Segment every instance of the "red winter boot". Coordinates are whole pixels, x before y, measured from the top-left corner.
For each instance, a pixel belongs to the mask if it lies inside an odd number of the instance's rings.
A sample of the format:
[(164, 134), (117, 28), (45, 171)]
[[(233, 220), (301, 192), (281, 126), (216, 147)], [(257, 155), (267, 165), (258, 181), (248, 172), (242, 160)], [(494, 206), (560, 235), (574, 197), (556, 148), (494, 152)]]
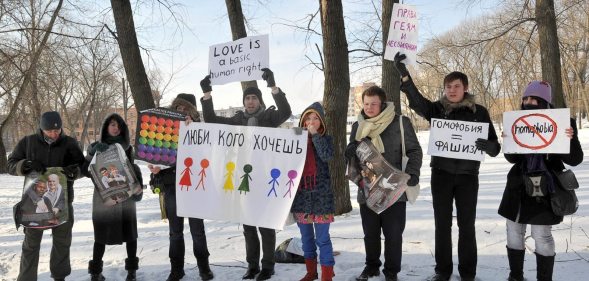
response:
[(321, 273), (322, 271), (321, 277), (321, 281), (332, 281), (332, 277), (335, 276), (333, 269), (333, 266), (329, 266), (321, 265)]
[(306, 275), (301, 279), (299, 280), (302, 281), (311, 281), (316, 280), (318, 279), (317, 266), (317, 260), (315, 259), (305, 259), (305, 263), (307, 271)]

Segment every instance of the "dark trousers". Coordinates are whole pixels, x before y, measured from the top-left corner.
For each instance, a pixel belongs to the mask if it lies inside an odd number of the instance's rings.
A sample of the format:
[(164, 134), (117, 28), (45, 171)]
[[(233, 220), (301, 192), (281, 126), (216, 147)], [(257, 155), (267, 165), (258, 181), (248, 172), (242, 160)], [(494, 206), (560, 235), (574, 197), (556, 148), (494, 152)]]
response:
[[(177, 216), (177, 211), (175, 194), (165, 194), (165, 206), (169, 224), (169, 236), (170, 241), (169, 256), (172, 262), (177, 262), (182, 261), (182, 266), (185, 254), (185, 245), (183, 233), (184, 227), (184, 217)], [(193, 243), (193, 252), (198, 261), (198, 259), (208, 258), (209, 254), (203, 220), (196, 218), (188, 218), (189, 225)]]
[(259, 229), (262, 241), (262, 250), (263, 254), (261, 262), (263, 269), (273, 270), (275, 262), (274, 255), (276, 240), (276, 234), (274, 229), (272, 229), (247, 225), (243, 225), (245, 241), (246, 243), (246, 260), (248, 264), (248, 268), (259, 268), (260, 252), (260, 242), (257, 233)]
[(378, 215), (364, 204), (360, 204), (360, 211), (364, 236), (364, 243), (366, 254), (366, 267), (374, 268), (378, 269), (382, 263), (380, 262), (381, 248), (381, 229), (385, 239), (384, 246), (384, 270), (385, 274), (395, 274), (401, 271), (402, 247), (402, 235), (404, 231), (406, 222), (406, 202), (397, 202)]
[(458, 174), (453, 174), (437, 169), (432, 169), (431, 186), (435, 223), (435, 257), (436, 263), (435, 272), (447, 276), (451, 275), (453, 270), (452, 255), (452, 225), (453, 201), (456, 200), (457, 222), (459, 228), (458, 247), (458, 258), (459, 264), (458, 268), (460, 276), (474, 278), (476, 274), (477, 258), (477, 248), (475, 230), (476, 209), (479, 184), (478, 175)]
[[(50, 257), (50, 267), (51, 277), (55, 279), (64, 278), (71, 274), (70, 255), (70, 249), (72, 238), (72, 230), (74, 219), (73, 208), (71, 204), (69, 206), (69, 215), (68, 222), (51, 229), (52, 233), (52, 245)], [(24, 230), (25, 238), (22, 245), (22, 252), (20, 264), (19, 274), (17, 278), (18, 281), (36, 281), (39, 261), (39, 252), (43, 235), (43, 230), (39, 229), (25, 228)]]

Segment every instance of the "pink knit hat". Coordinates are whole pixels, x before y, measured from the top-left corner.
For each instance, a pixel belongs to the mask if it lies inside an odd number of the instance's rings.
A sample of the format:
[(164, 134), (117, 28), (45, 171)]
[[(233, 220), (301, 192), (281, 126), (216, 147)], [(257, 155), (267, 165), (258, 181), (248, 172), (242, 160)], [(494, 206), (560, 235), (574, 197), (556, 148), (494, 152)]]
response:
[(522, 97), (522, 99), (526, 97), (531, 96), (543, 99), (545, 101), (551, 105), (552, 101), (551, 87), (549, 83), (545, 81), (540, 81), (536, 80), (531, 82), (530, 82), (526, 88)]

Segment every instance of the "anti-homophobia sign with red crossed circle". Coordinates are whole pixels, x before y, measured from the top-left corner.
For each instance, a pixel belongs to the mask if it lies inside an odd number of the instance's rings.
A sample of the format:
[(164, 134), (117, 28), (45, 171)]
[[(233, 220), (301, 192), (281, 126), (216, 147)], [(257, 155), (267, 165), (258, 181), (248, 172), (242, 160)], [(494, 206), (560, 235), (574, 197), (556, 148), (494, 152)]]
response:
[[(535, 113), (522, 116), (517, 119), (513, 123), (511, 130), (515, 142), (522, 147), (534, 150), (545, 148), (553, 142), (557, 135), (558, 127), (555, 121), (547, 115), (538, 113)], [(524, 143), (518, 136), (523, 134), (532, 134), (533, 137), (537, 136), (538, 138), (536, 143)], [(537, 121), (535, 125), (531, 124), (531, 118), (539, 118), (543, 121), (545, 125), (541, 125), (539, 126)], [(518, 124), (522, 124), (525, 126), (518, 126)]]

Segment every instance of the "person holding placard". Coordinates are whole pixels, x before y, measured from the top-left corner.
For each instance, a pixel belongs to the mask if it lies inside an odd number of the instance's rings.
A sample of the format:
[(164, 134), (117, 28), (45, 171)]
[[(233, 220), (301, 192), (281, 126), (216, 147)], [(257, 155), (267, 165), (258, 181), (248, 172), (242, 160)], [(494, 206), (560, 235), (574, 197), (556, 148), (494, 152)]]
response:
[[(169, 255), (171, 266), (171, 271), (166, 281), (177, 281), (183, 278), (185, 274), (184, 267), (185, 245), (183, 233), (184, 227), (184, 217), (177, 216), (176, 193), (176, 165), (163, 169), (158, 166), (149, 164), (148, 167), (152, 173), (151, 178), (150, 185), (162, 188), (164, 193), (165, 211), (168, 217), (170, 241)], [(209, 261), (209, 255), (204, 224), (203, 219), (197, 218), (188, 218), (189, 225), (193, 243), (193, 252), (196, 258), (199, 274), (202, 280), (212, 280), (214, 276), (210, 268)], [(200, 115), (197, 110), (195, 96), (191, 94), (180, 93), (172, 102), (169, 108), (184, 114), (186, 114), (186, 122), (200, 122)]]
[[(452, 216), (454, 199), (457, 212), (457, 223), (459, 228), (458, 249), (458, 270), (462, 280), (474, 280), (476, 275), (477, 257), (477, 248), (475, 228), (476, 209), (478, 194), (480, 161), (432, 156), (430, 165), (432, 169), (431, 186), (435, 224), (435, 258), (436, 262), (435, 273), (430, 280), (449, 280), (453, 272), (452, 251)], [(415, 86), (403, 61), (407, 56), (396, 53), (394, 61), (396, 67), (402, 78), (401, 89), (406, 95), (411, 109), (430, 122), (432, 118), (464, 121), (488, 123), (488, 139), (478, 138), (475, 143), (477, 149), (494, 158), (500, 152), (500, 145), (492, 122), (486, 108), (475, 103), (475, 97), (468, 92), (468, 77), (463, 73), (457, 71), (449, 73), (444, 79), (444, 96), (437, 101), (433, 102), (424, 97)]]
[[(575, 120), (571, 118), (571, 126), (564, 131), (570, 140), (570, 153), (566, 154), (505, 154), (505, 159), (514, 164), (508, 173), (506, 187), (497, 213), (506, 218), (507, 240), (506, 246), (510, 269), (508, 280), (513, 281), (524, 281), (523, 272), (525, 249), (525, 236), (527, 225), (531, 225), (531, 235), (535, 242), (535, 252), (537, 268), (537, 280), (552, 280), (555, 254), (555, 245), (551, 231), (552, 225), (557, 225), (563, 221), (563, 216), (556, 215), (551, 208), (550, 198), (558, 184), (555, 172), (560, 172), (565, 168), (563, 163), (573, 166), (580, 164), (583, 159), (583, 152), (578, 137)], [(521, 110), (551, 109), (552, 94), (550, 85), (544, 81), (531, 81), (522, 95)], [(539, 188), (537, 192), (527, 192), (525, 181), (531, 178), (539, 178)]]
[[(92, 220), (94, 231), (93, 257), (88, 264), (88, 272), (91, 276), (91, 281), (100, 281), (105, 279), (102, 274), (103, 268), (103, 263), (102, 259), (105, 252), (106, 245), (118, 245), (125, 243), (127, 255), (125, 262), (125, 268), (128, 272), (127, 273), (126, 281), (131, 281), (136, 280), (136, 271), (138, 270), (137, 243), (138, 233), (137, 229), (136, 202), (142, 199), (143, 193), (135, 194), (128, 200), (126, 200), (121, 203), (111, 206), (104, 205), (102, 197), (98, 191), (104, 189), (104, 180), (95, 183), (93, 178), (94, 188), (92, 211)], [(124, 150), (127, 158), (133, 163), (133, 148), (130, 143), (129, 130), (127, 124), (121, 116), (114, 112), (106, 117), (102, 124), (101, 131), (100, 140), (91, 144), (88, 148), (86, 159), (83, 170), (88, 171), (89, 165), (96, 153), (105, 152), (109, 147), (109, 145), (120, 144)], [(142, 182), (141, 172), (138, 166), (133, 164), (134, 172), (138, 178), (140, 183)], [(87, 176), (92, 177), (88, 172)], [(108, 188), (110, 183), (105, 186)]]
[(333, 250), (329, 232), (330, 225), (334, 220), (335, 206), (333, 192), (331, 188), (328, 162), (333, 156), (333, 146), (332, 137), (326, 133), (324, 110), (320, 103), (315, 102), (305, 110), (301, 116), (299, 127), (307, 128), (308, 134), (307, 156), (301, 179), (291, 209), (300, 231), (307, 273), (300, 281), (310, 281), (318, 279), (317, 264), (317, 247), (320, 252), (319, 258), (321, 266), (321, 281), (331, 281), (334, 274), (334, 263)]
[[(51, 229), (53, 242), (49, 264), (51, 276), (54, 280), (63, 280), (71, 273), (70, 254), (70, 249), (72, 238), (72, 229), (74, 221), (74, 212), (72, 204), (74, 196), (73, 185), (75, 180), (81, 177), (80, 167), (84, 162), (84, 155), (75, 139), (65, 134), (62, 129), (62, 119), (57, 111), (49, 111), (42, 114), (40, 121), (40, 127), (36, 133), (22, 138), (9, 156), (7, 164), (9, 174), (17, 176), (26, 176), (33, 173), (43, 174), (48, 167), (62, 167), (63, 173), (67, 178), (67, 193), (68, 215), (67, 222)], [(39, 252), (43, 235), (43, 229), (25, 228), (24, 232), (25, 236), (22, 247), (18, 281), (37, 281), (37, 275), (39, 259)]]
[[(344, 154), (349, 161), (359, 161), (356, 154), (359, 142), (365, 138), (369, 138), (388, 163), (397, 169), (402, 170), (403, 155), (402, 151), (401, 122), (403, 126), (404, 138), (408, 160), (404, 171), (412, 177), (407, 181), (407, 186), (416, 186), (419, 182), (420, 170), (422, 162), (422, 150), (412, 125), (410, 119), (395, 112), (394, 104), (386, 102), (386, 92), (378, 86), (371, 86), (362, 93), (363, 109), (358, 117), (358, 121), (353, 124), (349, 143)], [(393, 204), (379, 214), (375, 212), (367, 206), (366, 201), (368, 194), (364, 194), (364, 189), (359, 185), (357, 198), (360, 208), (366, 255), (365, 267), (356, 280), (365, 281), (372, 277), (380, 275), (379, 269), (382, 264), (380, 260), (381, 250), (381, 232), (385, 235), (384, 250), (385, 259), (383, 272), (386, 281), (396, 281), (401, 268), (402, 250), (402, 237), (406, 222), (406, 210), (407, 194), (405, 193)]]
[[(245, 110), (239, 111), (232, 117), (226, 117), (216, 116), (211, 95), (212, 88), (209, 74), (200, 83), (204, 95), (201, 99), (204, 121), (210, 123), (215, 123), (244, 126), (278, 127), (291, 116), (292, 112), (289, 104), (284, 93), (280, 88), (276, 86), (273, 72), (267, 68), (262, 68), (263, 73), (262, 78), (267, 82), (267, 86), (272, 89), (272, 93), (276, 106), (266, 107), (262, 98), (262, 93), (257, 87), (250, 87), (244, 90), (242, 100)], [(276, 241), (276, 234), (274, 229), (247, 225), (243, 225), (246, 245), (246, 259), (248, 264), (248, 268), (242, 279), (248, 279), (265, 280), (270, 279), (274, 272), (274, 252)], [(258, 229), (262, 238), (262, 250), (263, 254), (261, 262), (262, 266), (261, 271), (259, 266), (260, 258), (260, 241), (257, 233)]]

